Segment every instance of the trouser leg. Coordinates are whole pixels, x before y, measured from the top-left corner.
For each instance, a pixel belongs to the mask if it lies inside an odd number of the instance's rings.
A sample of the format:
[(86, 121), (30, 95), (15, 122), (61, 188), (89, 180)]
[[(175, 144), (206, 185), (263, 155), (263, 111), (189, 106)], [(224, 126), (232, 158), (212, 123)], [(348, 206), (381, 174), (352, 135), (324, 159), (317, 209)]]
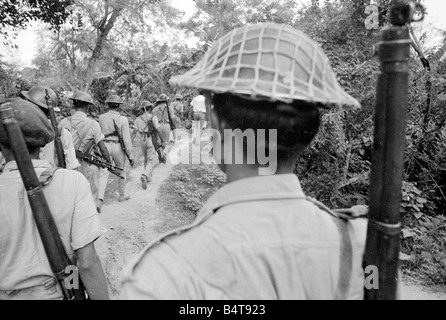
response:
[(99, 173), (99, 168), (94, 165), (91, 165), (86, 162), (82, 162), (81, 164), (80, 171), (87, 179), (90, 185), (90, 187), (95, 203), (97, 203), (98, 199), (98, 195)]
[(105, 197), (105, 193), (108, 181), (109, 175), (110, 174), (108, 170), (104, 168), (100, 168), (99, 188), (98, 193), (98, 200), (99, 200), (103, 201)]
[(116, 144), (116, 146), (113, 146), (113, 152), (112, 156), (113, 160), (115, 163), (115, 165), (123, 169), (121, 176), (121, 180), (120, 178), (118, 182), (118, 187), (120, 196), (124, 196), (125, 192), (126, 182), (126, 171), (125, 173), (126, 165), (126, 158), (125, 154), (120, 145)]
[(150, 139), (146, 137), (142, 138), (141, 136), (140, 145), (144, 160), (144, 168), (145, 170), (148, 163), (149, 159), (148, 154), (148, 142)]

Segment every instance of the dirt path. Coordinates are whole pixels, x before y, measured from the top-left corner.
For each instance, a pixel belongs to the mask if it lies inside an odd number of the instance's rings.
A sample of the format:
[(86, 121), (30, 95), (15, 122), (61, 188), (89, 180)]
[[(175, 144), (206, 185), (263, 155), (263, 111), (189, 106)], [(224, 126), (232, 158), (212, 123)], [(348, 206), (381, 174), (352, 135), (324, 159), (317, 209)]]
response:
[(155, 204), (159, 188), (167, 177), (168, 178), (173, 166), (168, 163), (166, 164), (159, 164), (154, 168), (152, 180), (148, 185), (146, 190), (142, 189), (140, 181), (140, 176), (144, 171), (141, 165), (131, 169), (128, 176), (128, 180), (126, 190), (131, 196), (130, 200), (123, 202), (117, 202), (117, 194), (114, 198), (107, 197), (101, 211), (100, 217), (104, 226), (108, 232), (96, 242), (97, 250), (100, 256), (108, 279), (111, 298), (116, 298), (119, 291), (119, 282), (122, 270), (129, 260), (142, 250), (145, 245), (156, 237), (153, 226), (155, 226), (162, 215), (158, 210)]
[[(159, 228), (155, 228), (162, 220), (164, 215), (157, 207), (156, 202), (159, 188), (169, 176), (174, 166), (170, 163), (156, 165), (153, 171), (153, 177), (146, 190), (141, 189), (140, 176), (144, 171), (139, 159), (135, 167), (130, 170), (128, 175), (127, 192), (131, 195), (131, 199), (121, 203), (117, 201), (117, 194), (113, 194), (113, 187), (116, 191), (116, 183), (111, 183), (112, 192), (108, 193), (100, 215), (104, 226), (107, 230), (106, 234), (95, 243), (108, 279), (111, 298), (116, 299), (119, 292), (119, 281), (121, 277), (122, 269), (129, 261), (133, 257), (141, 251), (146, 244), (158, 236)], [(437, 292), (419, 285), (411, 283), (407, 279), (403, 279), (401, 287), (401, 300), (446, 300), (446, 292)], [(140, 157), (139, 149), (135, 147), (134, 153)]]

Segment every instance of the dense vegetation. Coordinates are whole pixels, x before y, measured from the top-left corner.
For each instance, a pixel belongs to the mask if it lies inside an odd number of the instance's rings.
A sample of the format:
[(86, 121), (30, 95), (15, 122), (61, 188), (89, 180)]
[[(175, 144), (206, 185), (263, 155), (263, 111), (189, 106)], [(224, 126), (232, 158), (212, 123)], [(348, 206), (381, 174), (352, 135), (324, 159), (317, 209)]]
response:
[[(312, 1), (307, 7), (301, 7), (293, 0), (268, 1), (264, 0), (196, 0), (196, 14), (184, 21), (179, 12), (164, 1), (87, 0), (70, 2), (67, 16), (63, 15), (65, 23), (55, 22), (56, 27), (41, 31), (41, 40), (35, 62), (36, 68), (28, 71), (25, 78), (16, 66), (0, 62), (0, 85), (10, 97), (34, 83), (48, 84), (60, 93), (65, 108), (70, 108), (65, 98), (68, 93), (80, 89), (89, 90), (98, 103), (96, 113), (102, 111), (106, 97), (112, 91), (124, 96), (129, 113), (144, 99), (151, 99), (162, 92), (172, 95), (176, 93), (168, 84), (169, 77), (190, 69), (218, 37), (235, 27), (248, 23), (271, 21), (292, 25), (304, 31), (320, 43), (331, 60), (341, 85), (362, 103), (361, 111), (346, 113), (325, 113), (323, 126), (316, 140), (297, 163), (296, 170), (307, 193), (335, 208), (367, 203), (373, 132), (373, 116), (378, 66), (372, 47), (378, 40), (379, 30), (366, 28), (364, 22), (367, 17), (365, 10), (370, 1)], [(446, 150), (445, 146), (446, 112), (445, 43), (437, 47), (424, 48), (426, 33), (415, 32), (410, 82), (409, 115), (407, 126), (407, 145), (401, 213), (403, 218), (402, 246), (404, 270), (409, 273), (415, 273), (436, 284), (445, 284), (446, 274)], [(200, 183), (196, 193), (183, 185), (189, 174), (182, 168), (173, 175), (179, 181), (175, 188), (180, 195), (185, 194), (185, 207), (196, 213), (207, 193), (204, 189), (206, 182)], [(379, 28), (383, 27), (390, 0), (379, 0)], [(199, 38), (197, 46), (192, 49), (182, 42), (188, 35)], [(196, 92), (184, 89), (183, 93), (188, 101)], [(165, 36), (162, 40), (155, 36), (162, 31)], [(213, 172), (204, 175), (214, 176)], [(190, 171), (202, 169), (195, 167)]]

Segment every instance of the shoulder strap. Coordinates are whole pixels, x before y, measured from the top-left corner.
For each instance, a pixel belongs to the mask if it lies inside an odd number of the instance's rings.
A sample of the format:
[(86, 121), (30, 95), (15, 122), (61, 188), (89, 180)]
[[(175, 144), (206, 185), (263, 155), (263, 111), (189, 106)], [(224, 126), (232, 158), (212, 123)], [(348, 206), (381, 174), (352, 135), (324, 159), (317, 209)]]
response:
[(41, 185), (44, 186), (48, 185), (51, 181), (54, 174), (54, 172), (61, 168), (57, 167), (53, 167), (48, 169), (47, 169), (41, 173), (39, 177), (38, 178)]
[(340, 254), (339, 258), (340, 260), (337, 290), (336, 289), (335, 300), (345, 300), (347, 299), (350, 286), (351, 276), (353, 265), (353, 250), (352, 243), (348, 227), (349, 220), (357, 219), (362, 217), (362, 215), (355, 216), (349, 213), (348, 210), (344, 211), (333, 211), (320, 202), (310, 197), (306, 199), (314, 204), (323, 211), (331, 215), (338, 229), (340, 237)]

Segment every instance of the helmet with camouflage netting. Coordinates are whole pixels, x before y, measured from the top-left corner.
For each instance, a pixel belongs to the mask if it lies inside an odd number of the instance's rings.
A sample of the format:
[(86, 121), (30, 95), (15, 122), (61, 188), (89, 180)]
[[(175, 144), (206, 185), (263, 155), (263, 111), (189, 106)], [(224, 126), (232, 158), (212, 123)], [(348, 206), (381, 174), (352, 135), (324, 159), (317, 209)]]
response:
[(105, 101), (107, 104), (110, 103), (118, 104), (122, 104), (124, 103), (122, 99), (117, 95), (112, 95)]
[(170, 78), (170, 85), (178, 87), (185, 87), (208, 90), (217, 93), (230, 93), (254, 100), (282, 101), (288, 103), (299, 100), (316, 103), (325, 107), (348, 110), (360, 108), (359, 102), (344, 91), (337, 82), (335, 74), (332, 69), (328, 58), (318, 44), (302, 32), (287, 25), (271, 23), (264, 23), (240, 27), (228, 33), (219, 39), (215, 44), (203, 57), (194, 68), (182, 75)]

